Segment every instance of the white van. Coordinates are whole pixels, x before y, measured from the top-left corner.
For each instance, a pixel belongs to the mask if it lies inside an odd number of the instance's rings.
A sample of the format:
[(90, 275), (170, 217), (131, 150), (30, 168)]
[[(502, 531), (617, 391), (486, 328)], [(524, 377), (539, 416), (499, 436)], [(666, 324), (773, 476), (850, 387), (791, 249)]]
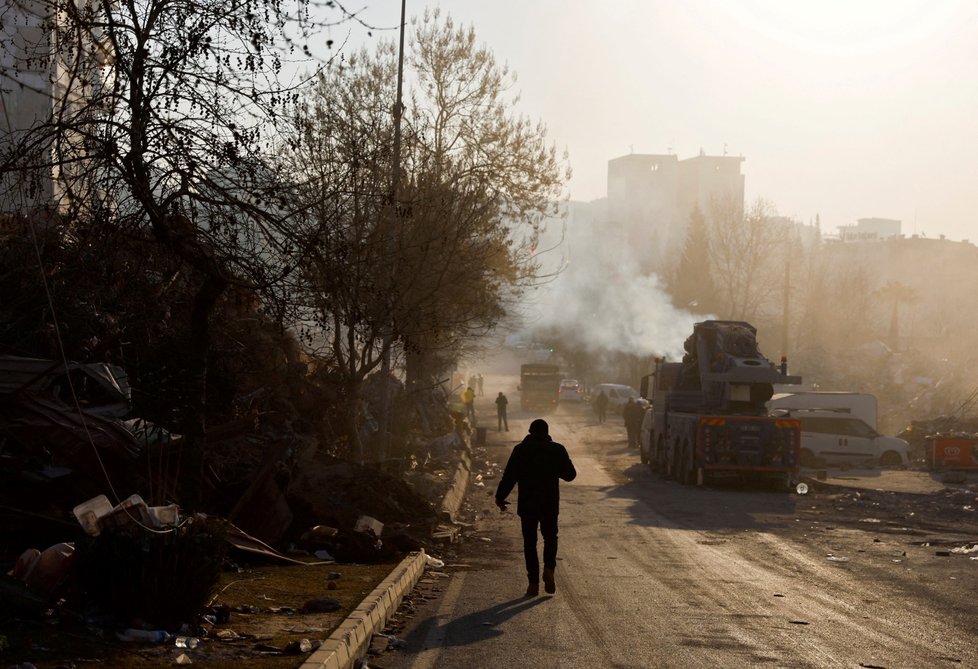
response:
[(591, 402), (603, 391), (608, 399), (608, 403), (607, 408), (609, 413), (620, 413), (629, 398), (644, 403), (637, 390), (630, 386), (622, 384), (602, 383), (594, 386), (591, 390), (589, 395)]
[(830, 410), (834, 412), (846, 413), (860, 419), (874, 429), (878, 431), (878, 416), (877, 399), (873, 394), (843, 391), (789, 391), (775, 394), (767, 403), (769, 410), (778, 409)]
[(864, 421), (841, 410), (776, 409), (771, 415), (788, 416), (799, 419), (801, 426), (800, 464), (804, 467), (835, 465), (856, 467), (861, 466), (904, 466), (908, 464), (909, 444), (901, 439), (881, 435)]

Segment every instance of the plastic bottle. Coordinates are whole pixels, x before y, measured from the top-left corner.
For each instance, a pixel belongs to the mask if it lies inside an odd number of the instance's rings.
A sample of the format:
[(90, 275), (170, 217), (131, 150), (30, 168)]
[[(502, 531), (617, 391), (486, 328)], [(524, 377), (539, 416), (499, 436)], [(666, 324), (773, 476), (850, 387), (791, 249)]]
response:
[(179, 648), (183, 648), (192, 649), (196, 648), (199, 644), (199, 639), (195, 637), (180, 636), (175, 638), (175, 646)]
[(171, 636), (164, 630), (145, 630), (129, 628), (116, 635), (122, 641), (154, 643), (163, 643)]

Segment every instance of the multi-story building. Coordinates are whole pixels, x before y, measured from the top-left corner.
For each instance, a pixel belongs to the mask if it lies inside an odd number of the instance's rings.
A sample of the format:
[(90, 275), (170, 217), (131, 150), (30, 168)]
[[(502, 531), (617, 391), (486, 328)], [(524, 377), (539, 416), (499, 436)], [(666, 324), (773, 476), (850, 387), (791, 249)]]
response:
[[(18, 142), (26, 130), (50, 118), (52, 111), (52, 75), (49, 65), (51, 46), (51, 36), (44, 28), (44, 5), (30, 0), (2, 0), (2, 19), (0, 23), (0, 155), (6, 157), (7, 149)], [(4, 172), (0, 177), (0, 211), (13, 211), (33, 208), (52, 199), (53, 193), (52, 179), (18, 170)]]
[[(12, 152), (21, 160), (15, 169), (6, 168), (0, 176), (0, 212), (21, 212), (58, 207), (64, 203), (67, 182), (78, 187), (87, 154), (82, 141), (83, 133), (93, 131), (88, 125), (98, 116), (105, 116), (91, 99), (102, 96), (109, 81), (110, 58), (98, 22), (93, 17), (69, 23), (50, 19), (56, 5), (44, 0), (0, 0), (0, 164), (6, 164)], [(95, 17), (86, 5), (86, 0), (77, 0), (78, 16)], [(21, 144), (27, 132), (46, 126), (48, 131), (37, 135), (25, 145)], [(57, 160), (51, 150), (55, 135), (60, 140)]]
[(901, 220), (878, 218), (862, 218), (857, 220), (857, 224), (838, 226), (839, 234), (842, 241), (871, 240), (880, 240), (901, 236)]
[(672, 154), (632, 154), (610, 160), (608, 164), (608, 224), (610, 229), (618, 234), (622, 242), (639, 251), (645, 260), (643, 270), (654, 271), (663, 269), (668, 259), (682, 249), (691, 214), (697, 207), (708, 218), (717, 207), (733, 207), (742, 213), (745, 181), (739, 167), (745, 158), (730, 156), (708, 156), (702, 153), (698, 156), (682, 160)]

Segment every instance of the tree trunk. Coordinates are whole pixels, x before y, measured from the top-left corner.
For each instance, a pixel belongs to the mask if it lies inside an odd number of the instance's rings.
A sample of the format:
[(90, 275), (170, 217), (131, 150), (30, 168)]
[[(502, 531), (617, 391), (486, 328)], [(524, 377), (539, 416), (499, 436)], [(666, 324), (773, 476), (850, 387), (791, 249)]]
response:
[(187, 351), (187, 386), (184, 410), (184, 435), (181, 505), (191, 510), (198, 509), (202, 503), (203, 471), (203, 456), (206, 445), (206, 425), (207, 375), (210, 341), (209, 318), (227, 285), (223, 279), (208, 275), (194, 297)]

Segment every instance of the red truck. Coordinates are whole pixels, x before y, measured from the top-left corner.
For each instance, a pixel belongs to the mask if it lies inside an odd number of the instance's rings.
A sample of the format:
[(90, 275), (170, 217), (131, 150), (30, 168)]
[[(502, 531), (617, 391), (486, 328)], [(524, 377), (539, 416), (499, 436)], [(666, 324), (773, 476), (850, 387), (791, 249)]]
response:
[(784, 363), (779, 370), (758, 351), (755, 328), (746, 322), (710, 320), (695, 324), (693, 333), (685, 342), (686, 355), (681, 363), (671, 363), (657, 358), (654, 371), (642, 379), (642, 396), (651, 400), (651, 408), (646, 415), (640, 442), (640, 459), (664, 476), (688, 484), (703, 485), (708, 479), (733, 476), (769, 480), (780, 486), (793, 486), (799, 471), (800, 423), (797, 419), (769, 417), (765, 404), (773, 395), (773, 384), (798, 384), (801, 378), (787, 376)]

